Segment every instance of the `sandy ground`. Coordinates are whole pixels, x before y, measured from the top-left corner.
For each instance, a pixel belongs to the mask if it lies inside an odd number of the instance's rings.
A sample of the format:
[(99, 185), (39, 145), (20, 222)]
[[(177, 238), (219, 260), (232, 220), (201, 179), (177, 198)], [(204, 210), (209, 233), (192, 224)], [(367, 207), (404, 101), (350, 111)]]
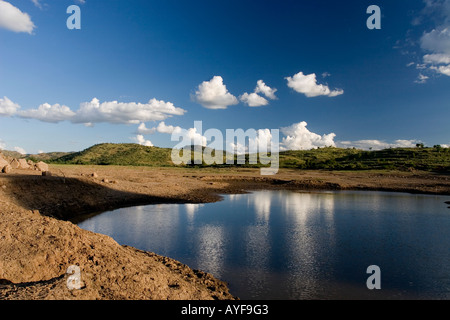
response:
[[(0, 174), (0, 299), (131, 299), (135, 300), (148, 299), (164, 300), (169, 299), (236, 299), (228, 290), (227, 284), (211, 275), (191, 268), (175, 260), (117, 244), (112, 238), (80, 229), (73, 222), (102, 211), (142, 204), (165, 203), (197, 203), (217, 201), (221, 199), (220, 194), (237, 193), (260, 189), (319, 190), (377, 190), (450, 195), (450, 176), (418, 172), (340, 172), (281, 170), (276, 176), (262, 177), (258, 169), (194, 169), (98, 166), (50, 166), (53, 176), (42, 177), (40, 172), (25, 170), (16, 170), (8, 174)], [(68, 290), (66, 283), (68, 276), (65, 271), (72, 265), (79, 265), (81, 272), (82, 289)]]

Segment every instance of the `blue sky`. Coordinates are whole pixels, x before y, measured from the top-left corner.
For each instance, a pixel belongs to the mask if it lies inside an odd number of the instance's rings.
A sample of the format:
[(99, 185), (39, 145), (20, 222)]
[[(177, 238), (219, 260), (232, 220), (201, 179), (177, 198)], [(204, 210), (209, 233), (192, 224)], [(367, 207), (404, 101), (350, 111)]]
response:
[[(29, 152), (78, 151), (102, 142), (126, 143), (133, 142), (164, 147), (174, 146), (170, 134), (180, 128), (191, 129), (197, 119), (203, 121), (203, 129), (281, 129), (281, 149), (305, 149), (327, 145), (378, 149), (393, 146), (413, 146), (417, 143), (450, 145), (450, 0), (330, 1), (236, 1), (170, 0), (160, 1), (0, 0), (0, 148)], [(373, 4), (381, 8), (381, 29), (369, 30), (366, 25), (368, 7)], [(69, 30), (65, 24), (70, 15), (66, 11), (69, 5), (78, 5), (81, 12), (81, 29)]]

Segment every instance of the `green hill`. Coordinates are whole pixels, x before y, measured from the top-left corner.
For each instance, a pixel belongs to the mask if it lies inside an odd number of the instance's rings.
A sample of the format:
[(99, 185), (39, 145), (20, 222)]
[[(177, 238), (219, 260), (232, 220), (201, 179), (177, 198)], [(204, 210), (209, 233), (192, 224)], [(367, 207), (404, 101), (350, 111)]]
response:
[(85, 150), (67, 155), (51, 161), (54, 163), (91, 165), (113, 165), (136, 166), (173, 166), (171, 159), (171, 149), (166, 148), (150, 147), (143, 146), (136, 144), (112, 144), (108, 143), (104, 144), (95, 145)]
[(386, 169), (393, 170), (419, 170), (441, 172), (450, 172), (450, 148), (393, 148), (376, 151), (367, 151), (355, 149), (325, 148), (305, 151), (288, 151), (280, 153), (280, 167), (306, 169), (352, 170)]
[[(372, 169), (381, 170), (419, 170), (450, 173), (450, 148), (395, 148), (376, 151), (367, 151), (355, 149), (346, 149), (327, 147), (313, 150), (280, 152), (280, 168), (306, 169), (311, 170), (319, 169), (328, 170), (368, 170)], [(174, 166), (171, 160), (171, 148), (146, 147), (136, 144), (98, 144), (83, 151), (69, 154), (52, 161), (54, 163), (96, 165), (156, 166)], [(230, 167), (238, 166), (249, 167), (258, 167), (262, 165), (213, 165), (217, 167), (225, 166)], [(194, 167), (204, 167), (203, 163)]]

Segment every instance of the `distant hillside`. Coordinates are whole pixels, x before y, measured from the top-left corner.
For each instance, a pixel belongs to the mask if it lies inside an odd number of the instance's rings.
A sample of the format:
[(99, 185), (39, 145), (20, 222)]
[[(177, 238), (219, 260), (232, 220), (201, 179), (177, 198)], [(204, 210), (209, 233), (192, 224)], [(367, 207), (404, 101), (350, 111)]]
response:
[(442, 172), (450, 172), (450, 148), (393, 148), (376, 151), (367, 151), (355, 149), (325, 148), (303, 151), (288, 151), (280, 153), (280, 166), (287, 168), (312, 169), (347, 170), (390, 169), (403, 170), (409, 170), (413, 169), (418, 170)]
[(4, 155), (6, 157), (21, 159), (19, 158), (24, 158), (27, 156), (16, 151), (0, 150), (0, 153)]
[[(317, 169), (332, 170), (367, 170), (371, 169), (390, 170), (420, 170), (450, 173), (450, 148), (395, 148), (378, 151), (367, 151), (355, 149), (345, 149), (328, 147), (318, 149), (299, 151), (286, 151), (280, 153), (280, 168), (306, 169), (313, 170)], [(136, 144), (98, 144), (83, 151), (69, 154), (52, 161), (56, 163), (93, 165), (120, 165), (143, 166), (174, 166), (171, 160), (171, 148), (146, 147)], [(242, 167), (258, 167), (262, 165), (251, 165), (247, 164)], [(198, 167), (206, 165), (194, 165)]]
[(74, 152), (51, 152), (47, 153), (43, 153), (31, 155), (27, 155), (27, 159), (33, 160), (35, 162), (43, 161), (45, 162), (54, 160), (62, 157), (68, 155), (72, 154)]
[(113, 144), (107, 143), (95, 145), (83, 151), (69, 154), (61, 157), (52, 161), (54, 163), (76, 164), (89, 165), (114, 165), (137, 166), (173, 166), (171, 159), (171, 149), (154, 147), (148, 147), (136, 144)]
[(54, 160), (66, 155), (71, 154), (70, 152), (54, 152), (35, 154), (36, 155), (30, 154), (22, 154), (16, 151), (0, 150), (0, 154), (2, 154), (7, 157), (12, 158), (20, 159), (23, 158), (29, 159), (35, 162), (44, 161), (44, 162)]

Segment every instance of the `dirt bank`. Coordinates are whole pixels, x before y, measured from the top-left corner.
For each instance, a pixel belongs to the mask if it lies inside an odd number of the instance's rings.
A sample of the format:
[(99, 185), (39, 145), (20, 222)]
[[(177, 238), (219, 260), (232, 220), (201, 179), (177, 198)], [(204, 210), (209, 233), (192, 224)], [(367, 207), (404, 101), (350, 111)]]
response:
[[(128, 167), (51, 166), (52, 176), (42, 177), (38, 172), (16, 169), (13, 173), (0, 175), (0, 299), (233, 299), (225, 283), (204, 272), (193, 270), (178, 261), (118, 244), (111, 238), (83, 230), (67, 220), (77, 220), (93, 213), (131, 205), (158, 203), (210, 202), (220, 200), (220, 193), (237, 193), (252, 189), (333, 190), (346, 189), (400, 191), (422, 193), (450, 194), (450, 177), (426, 173), (372, 172), (332, 172), (281, 170), (278, 175), (271, 177), (261, 177), (258, 170), (248, 169), (191, 169)], [(67, 276), (65, 272), (70, 265), (80, 265), (83, 284), (82, 290), (68, 290), (66, 284)]]

